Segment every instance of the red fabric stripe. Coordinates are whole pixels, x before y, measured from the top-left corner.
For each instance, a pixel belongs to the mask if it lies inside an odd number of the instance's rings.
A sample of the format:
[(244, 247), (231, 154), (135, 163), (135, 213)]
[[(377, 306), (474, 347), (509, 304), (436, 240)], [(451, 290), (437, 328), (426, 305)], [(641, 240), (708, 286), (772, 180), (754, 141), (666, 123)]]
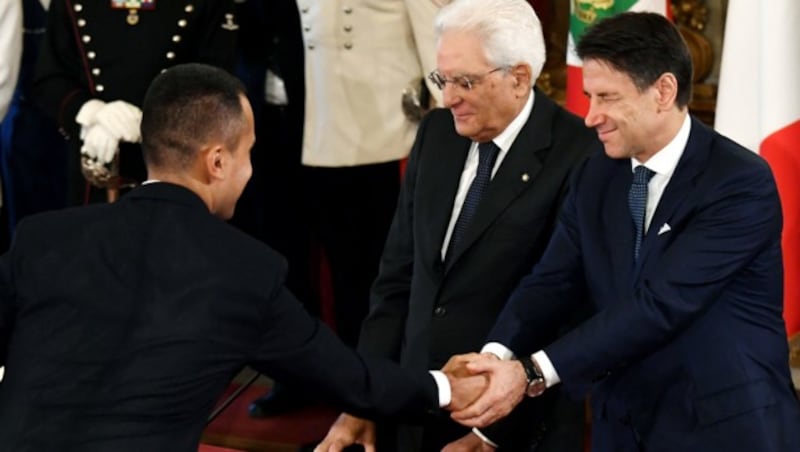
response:
[(589, 108), (588, 100), (584, 94), (582, 83), (582, 67), (567, 65), (567, 72), (566, 105), (567, 109), (573, 113), (582, 117), (585, 117), (588, 112)]
[(788, 336), (800, 332), (800, 153), (797, 148), (800, 144), (800, 119), (786, 127), (768, 136), (761, 144), (760, 155), (766, 159), (774, 174), (780, 195), (783, 214), (783, 223), (782, 244), (784, 267), (784, 315)]
[(218, 447), (204, 444), (200, 444), (199, 448), (199, 452), (242, 452), (237, 450), (233, 449)]
[(92, 96), (95, 96), (95, 87), (94, 80), (89, 70), (89, 62), (88, 62), (85, 49), (78, 31), (77, 20), (75, 15), (72, 1), (66, 0), (66, 8), (69, 15), (72, 26), (73, 34), (76, 44), (78, 52), (81, 57), (82, 64), (88, 85), (89, 90)]

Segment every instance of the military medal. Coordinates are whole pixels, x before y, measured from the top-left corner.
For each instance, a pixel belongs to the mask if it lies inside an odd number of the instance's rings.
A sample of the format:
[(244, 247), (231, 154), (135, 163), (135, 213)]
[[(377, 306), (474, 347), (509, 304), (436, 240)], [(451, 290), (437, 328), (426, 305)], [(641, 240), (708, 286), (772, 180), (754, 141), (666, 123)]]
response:
[(127, 9), (129, 14), (126, 19), (127, 23), (132, 26), (137, 25), (139, 21), (138, 10), (155, 10), (155, 0), (111, 0), (111, 5), (112, 9)]

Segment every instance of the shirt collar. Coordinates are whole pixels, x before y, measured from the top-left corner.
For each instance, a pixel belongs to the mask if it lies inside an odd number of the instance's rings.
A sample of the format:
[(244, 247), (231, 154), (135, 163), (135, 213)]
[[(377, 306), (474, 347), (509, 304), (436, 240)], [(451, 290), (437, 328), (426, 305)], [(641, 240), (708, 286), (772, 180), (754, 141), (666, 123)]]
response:
[[(691, 116), (687, 114), (681, 127), (673, 139), (663, 148), (654, 154), (644, 165), (657, 174), (670, 177), (674, 171), (687, 145), (691, 127)], [(632, 171), (643, 163), (635, 158), (631, 158), (631, 167)]]
[(496, 137), (492, 140), (502, 151), (508, 151), (512, 145), (522, 128), (528, 120), (532, 110), (534, 101), (535, 91), (531, 90), (527, 100), (523, 108), (520, 112), (504, 130)]

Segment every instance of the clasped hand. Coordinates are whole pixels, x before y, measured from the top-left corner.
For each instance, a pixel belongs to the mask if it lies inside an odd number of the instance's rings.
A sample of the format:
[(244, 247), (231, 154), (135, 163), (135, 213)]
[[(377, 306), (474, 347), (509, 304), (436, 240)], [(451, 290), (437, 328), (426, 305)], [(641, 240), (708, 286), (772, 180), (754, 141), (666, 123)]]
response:
[[(501, 360), (491, 353), (454, 355), (441, 370), (447, 375), (453, 389), (451, 404), (447, 407), (451, 412), (452, 419), (466, 426), (473, 427), (484, 427), (493, 423), (510, 413), (513, 409), (524, 397), (527, 384), (527, 378), (523, 367), (517, 360)], [(460, 389), (459, 380), (473, 378), (477, 376), (484, 376), (489, 382), (480, 394)]]
[[(467, 427), (484, 427), (507, 415), (523, 398), (527, 383), (526, 375), (522, 366), (518, 361), (502, 361), (492, 354), (471, 353), (453, 356), (441, 370), (447, 376), (451, 389), (451, 402), (445, 408), (451, 411), (451, 418)], [(315, 452), (339, 452), (351, 444), (362, 444), (367, 452), (375, 452), (375, 424), (371, 421), (343, 413), (331, 428), (323, 441), (315, 448)], [(471, 433), (447, 446), (445, 450), (461, 450), (482, 451), (493, 449)]]

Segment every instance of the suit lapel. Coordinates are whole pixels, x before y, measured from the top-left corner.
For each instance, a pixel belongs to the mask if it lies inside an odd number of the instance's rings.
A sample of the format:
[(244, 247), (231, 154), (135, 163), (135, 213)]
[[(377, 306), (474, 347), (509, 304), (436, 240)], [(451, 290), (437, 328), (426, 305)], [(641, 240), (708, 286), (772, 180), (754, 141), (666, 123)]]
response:
[(538, 95), (530, 116), (509, 150), (493, 178), (458, 248), (448, 263), (448, 270), (463, 255), (507, 207), (515, 199), (525, 190), (532, 186), (542, 167), (542, 162), (551, 144), (551, 125), (556, 105), (544, 95)]
[(630, 276), (633, 270), (634, 262), (633, 258), (634, 246), (634, 227), (628, 203), (628, 193), (632, 179), (630, 159), (608, 160), (612, 167), (612, 178), (605, 194), (597, 194), (602, 203), (603, 229), (600, 233), (602, 237), (608, 237), (610, 241), (606, 252), (610, 255), (616, 289), (623, 293), (627, 291), (630, 286)]
[[(647, 258), (650, 251), (658, 240), (659, 232), (663, 225), (674, 221), (675, 212), (695, 186), (695, 179), (703, 168), (708, 157), (712, 135), (708, 129), (692, 117), (691, 132), (684, 152), (659, 202), (647, 232), (644, 238), (640, 252), (639, 264)], [(634, 282), (638, 276), (638, 271), (642, 266), (638, 264)]]
[(417, 231), (428, 234), (423, 242), (431, 245), (419, 247), (424, 253), (431, 253), (424, 257), (426, 261), (432, 263), (432, 269), (441, 268), (441, 256), (440, 251), (451, 217), (454, 202), (467, 155), (471, 144), (469, 139), (459, 136), (453, 130), (451, 134), (442, 134), (428, 148), (426, 161), (427, 165), (421, 165), (420, 171), (431, 175), (422, 177), (426, 182), (426, 187), (419, 197), (420, 206), (419, 211), (421, 218), (430, 219), (425, 222), (429, 227)]

